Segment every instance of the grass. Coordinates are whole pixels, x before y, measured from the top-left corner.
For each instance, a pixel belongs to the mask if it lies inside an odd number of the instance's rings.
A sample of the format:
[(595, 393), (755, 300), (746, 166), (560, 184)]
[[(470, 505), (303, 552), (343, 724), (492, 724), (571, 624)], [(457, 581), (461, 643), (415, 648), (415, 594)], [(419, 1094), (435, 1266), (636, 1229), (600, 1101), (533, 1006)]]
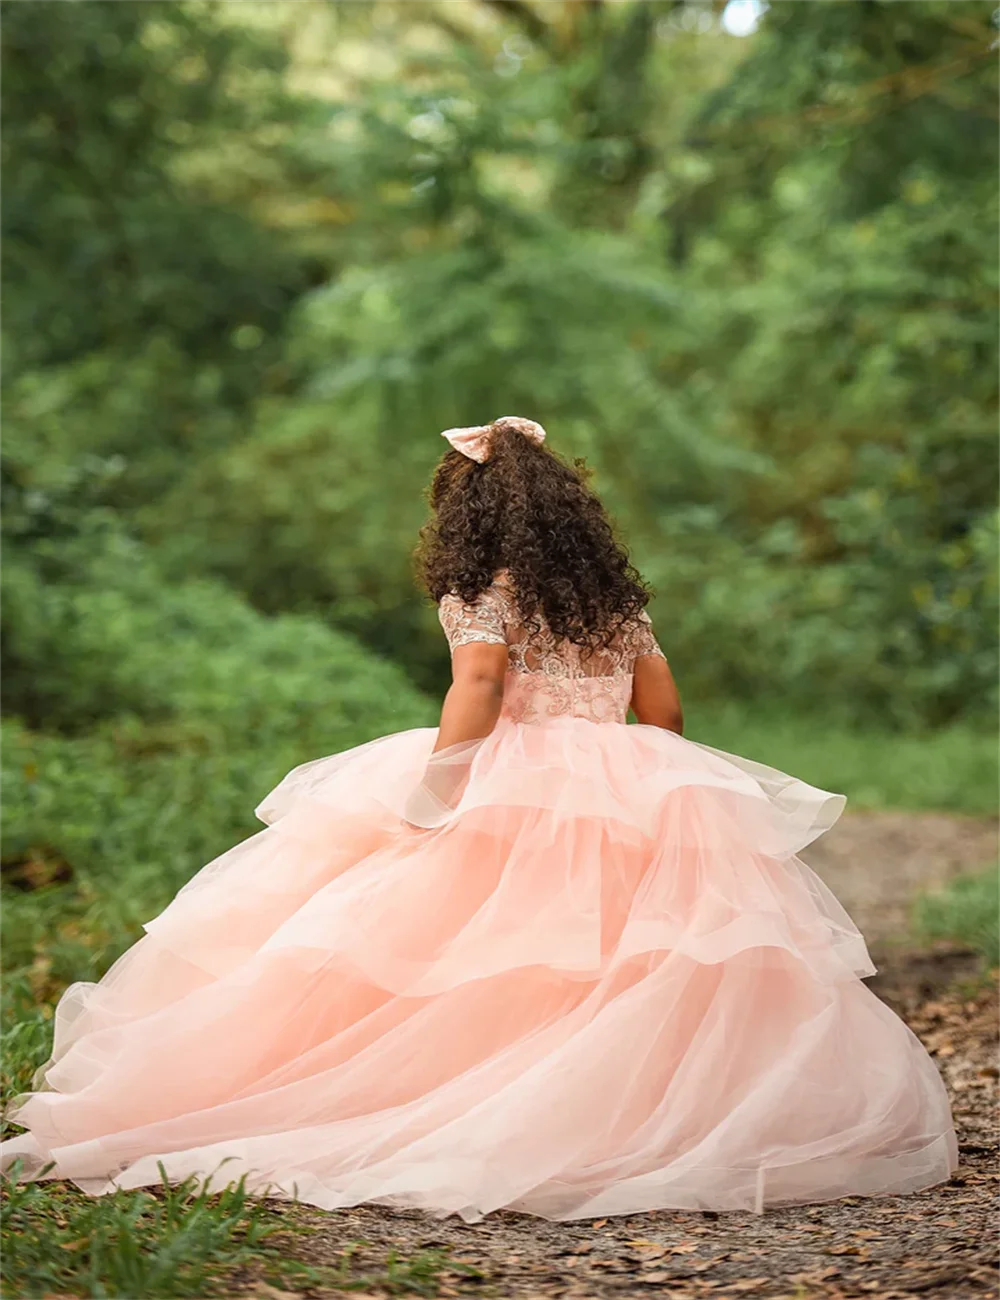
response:
[(51, 1047), (53, 1003), (49, 1000), (40, 1000), (34, 996), (29, 978), (23, 973), (5, 973), (0, 1001), (0, 1105), (6, 1106), (12, 1097), (30, 1089), (34, 1072), (47, 1061)]
[(943, 890), (920, 897), (914, 907), (914, 926), (918, 935), (927, 939), (947, 939), (967, 946), (978, 952), (987, 967), (993, 967), (1000, 963), (1000, 873), (995, 865), (981, 871), (956, 877)]
[(420, 1251), (408, 1258), (390, 1250), (381, 1265), (373, 1269), (362, 1267), (366, 1241), (350, 1241), (335, 1250), (335, 1264), (310, 1264), (296, 1258), (295, 1239), (317, 1231), (297, 1221), (294, 1203), (280, 1208), (247, 1194), (243, 1180), (216, 1191), (190, 1180), (176, 1185), (90, 1198), (68, 1183), (20, 1181), (17, 1164), (4, 1179), (0, 1226), (4, 1242), (0, 1271), (6, 1300), (59, 1300), (63, 1297), (133, 1300), (189, 1300), (261, 1294), (261, 1283), (275, 1294), (324, 1293), (438, 1297), (447, 1278), (451, 1295), (456, 1282), (478, 1283), (482, 1275), (474, 1267), (450, 1258), (450, 1248)]
[(822, 788), (846, 794), (849, 809), (933, 810), (987, 816), (997, 812), (999, 775), (997, 734), (960, 724), (929, 733), (905, 733), (862, 730), (832, 721), (754, 713), (744, 706), (690, 705), (686, 730), (691, 739), (768, 764)]
[(230, 1271), (271, 1256), (280, 1260), (280, 1251), (267, 1240), (286, 1226), (263, 1205), (248, 1198), (242, 1181), (216, 1193), (196, 1189), (191, 1182), (163, 1188), (157, 1196), (143, 1190), (93, 1199), (66, 1185), (18, 1181), (16, 1164), (11, 1178), (4, 1178), (2, 1275), (5, 1297), (38, 1297), (52, 1295), (143, 1298), (184, 1297), (219, 1294), (216, 1281), (221, 1270)]

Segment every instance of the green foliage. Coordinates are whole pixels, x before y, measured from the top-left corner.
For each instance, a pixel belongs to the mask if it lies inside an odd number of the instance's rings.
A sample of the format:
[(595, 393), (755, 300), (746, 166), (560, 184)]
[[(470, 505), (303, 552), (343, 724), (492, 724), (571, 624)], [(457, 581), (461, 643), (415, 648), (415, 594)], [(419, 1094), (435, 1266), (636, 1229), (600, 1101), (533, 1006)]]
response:
[[(214, 361), (226, 374), (230, 404), (254, 386), (254, 371), (273, 351), (285, 307), (303, 285), (304, 268), (285, 242), (262, 228), (245, 206), (247, 185), (261, 179), (276, 151), (275, 132), (297, 116), (282, 75), (288, 59), (280, 44), (244, 26), (220, 23), (212, 5), (163, 0), (154, 7), (132, 2), (68, 6), (51, 0), (30, 5), (4, 3), (5, 200), (3, 218), (8, 366), (66, 362), (101, 347), (142, 344), (150, 332), (165, 333), (190, 356)], [(221, 151), (231, 154), (228, 190), (212, 179), (212, 157)], [(233, 185), (246, 154), (255, 154), (254, 174)], [(247, 339), (264, 346), (255, 358), (246, 354)]]
[[(28, 975), (5, 975), (0, 993), (0, 1107), (5, 1107), (12, 1098), (29, 1090), (36, 1073), (48, 1060), (52, 1047), (51, 1005), (39, 1001)], [(8, 1136), (8, 1126), (4, 1124), (4, 1136)]]
[(111, 530), (53, 547), (37, 546), (31, 565), (15, 552), (7, 573), (8, 671), (5, 694), (12, 711), (52, 730), (78, 733), (106, 719), (136, 720), (142, 748), (206, 750), (226, 745), (236, 752), (298, 746), (351, 744), (377, 730), (398, 730), (427, 720), (428, 712), (397, 667), (364, 654), (347, 638), (315, 620), (290, 615), (268, 618), (249, 608), (232, 590), (206, 580), (169, 585), (141, 547)]
[(2, 919), (7, 968), (30, 970), (36, 996), (50, 996), (75, 978), (98, 978), (193, 872), (253, 829), (252, 807), (293, 765), (390, 732), (433, 722), (433, 709), (399, 670), (313, 618), (260, 615), (230, 589), (205, 579), (170, 583), (145, 547), (123, 533), (112, 511), (88, 503), (88, 486), (101, 476), (71, 469), (25, 485), (14, 474), (4, 592), (5, 672), (3, 690), (8, 717), (2, 754), (5, 821), (3, 864), (9, 882)]
[(301, 1222), (292, 1206), (278, 1210), (245, 1192), (244, 1179), (217, 1192), (191, 1181), (152, 1189), (91, 1197), (64, 1183), (19, 1181), (17, 1167), (3, 1180), (2, 1223), (5, 1245), (1, 1268), (5, 1295), (30, 1297), (48, 1295), (154, 1300), (188, 1300), (192, 1297), (227, 1297), (257, 1285), (288, 1294), (318, 1290), (333, 1294), (374, 1293), (391, 1296), (436, 1296), (457, 1279), (477, 1284), (484, 1276), (471, 1264), (452, 1258), (450, 1248), (422, 1250), (407, 1258), (390, 1249), (383, 1268), (366, 1269), (360, 1257), (367, 1242), (347, 1242), (337, 1252), (337, 1265), (307, 1265), (294, 1257), (295, 1237), (312, 1234), (316, 1228)]
[[(30, 732), (14, 721), (6, 723), (2, 754), (5, 809), (4, 864), (25, 892), (11, 891), (4, 906), (5, 962), (16, 969), (41, 958), (56, 985), (84, 976), (96, 977), (197, 868), (251, 830), (253, 805), (295, 764), (358, 744), (379, 734), (431, 723), (434, 711), (398, 670), (312, 619), (260, 616), (226, 588), (205, 581), (165, 586), (147, 557), (112, 534), (100, 552), (91, 545), (72, 582), (42, 584), (26, 565), (8, 565), (7, 607), (11, 669), (6, 688), (13, 708), (24, 717), (44, 718), (50, 733)], [(62, 548), (58, 558), (65, 564), (73, 548)]]
[(914, 916), (917, 932), (930, 939), (945, 939), (968, 945), (978, 952), (987, 966), (994, 967), (1000, 962), (1000, 875), (996, 866), (990, 866), (981, 872), (957, 877), (945, 888), (937, 893), (924, 896), (917, 900)]
[[(774, 184), (783, 201), (757, 234), (750, 281), (730, 296), (746, 340), (725, 376), (731, 405), (759, 448), (773, 455), (773, 471), (753, 488), (739, 530), (717, 529), (718, 519), (702, 518), (702, 549), (697, 554), (675, 527), (672, 552), (653, 565), (661, 584), (677, 597), (682, 668), (708, 643), (713, 656), (694, 670), (716, 694), (727, 677), (748, 693), (772, 683), (787, 705), (804, 709), (827, 700), (844, 714), (902, 725), (938, 724), (962, 714), (970, 697), (984, 702), (990, 715), (996, 698), (995, 377), (986, 361), (995, 327), (980, 277), (995, 285), (991, 180), (969, 180), (963, 193), (922, 171), (905, 178), (899, 197), (862, 222), (830, 223), (842, 179), (805, 158), (789, 163)], [(717, 248), (704, 239), (692, 251), (688, 272), (716, 273)]]
[[(311, 80), (295, 44), (296, 23), (244, 22), (220, 7), (176, 1), (153, 8), (129, 0), (116, 6), (11, 5), (8, 83), (8, 318), (18, 325), (7, 399), (14, 526), (30, 514), (30, 545), (47, 536), (36, 505), (56, 480), (154, 544), (171, 580), (212, 572), (269, 612), (296, 611), (334, 622), (435, 690), (442, 686), (439, 632), (412, 586), (409, 556), (440, 428), (516, 408), (545, 419), (561, 449), (587, 458), (659, 595), (653, 611), (687, 693), (906, 728), (942, 725), (995, 704), (995, 243), (996, 149), (989, 7), (976, 0), (772, 7), (753, 41), (725, 38), (696, 4), (565, 5), (551, 24), (528, 4), (458, 17), (431, 4), (332, 9), (312, 24), (309, 40), (328, 43), (331, 78)], [(61, 313), (57, 347), (33, 323)]]
[(198, 1189), (193, 1180), (172, 1187), (165, 1183), (156, 1196), (145, 1190), (90, 1199), (63, 1185), (19, 1181), (15, 1164), (13, 1177), (4, 1179), (2, 1222), (5, 1245), (1, 1267), (5, 1292), (8, 1296), (70, 1295), (131, 1298), (178, 1298), (218, 1294), (218, 1272), (280, 1258), (280, 1250), (268, 1241), (285, 1226), (265, 1205), (246, 1195), (243, 1179), (215, 1194), (208, 1188)]
[[(693, 49), (669, 22), (650, 25), (654, 6), (629, 5), (590, 21), (567, 11), (564, 40), (531, 24), (502, 51), (448, 34), (431, 60), (395, 10), (363, 32), (387, 57), (336, 102), (336, 129), (321, 147), (337, 179), (344, 267), (300, 303), (289, 325), (288, 383), (257, 403), (249, 438), (200, 460), (141, 519), (174, 567), (207, 565), (264, 607), (322, 611), (437, 688), (436, 630), (412, 593), (407, 562), (439, 428), (515, 408), (543, 417), (563, 451), (587, 456), (659, 596), (653, 611), (684, 686), (700, 699), (731, 698), (907, 728), (942, 725), (996, 699), (995, 422), (995, 133), (989, 123), (995, 75), (982, 5), (851, 4), (771, 13), (748, 58), (702, 69), (686, 106), (674, 96)], [(625, 106), (613, 88), (643, 87)], [(948, 142), (961, 132), (961, 168)]]
[(852, 726), (834, 713), (825, 718), (789, 712), (761, 711), (741, 702), (696, 705), (686, 710), (686, 732), (692, 739), (735, 754), (744, 754), (828, 790), (847, 794), (849, 809), (940, 809), (956, 813), (987, 816), (995, 812), (999, 779), (996, 738), (966, 722), (924, 733)]

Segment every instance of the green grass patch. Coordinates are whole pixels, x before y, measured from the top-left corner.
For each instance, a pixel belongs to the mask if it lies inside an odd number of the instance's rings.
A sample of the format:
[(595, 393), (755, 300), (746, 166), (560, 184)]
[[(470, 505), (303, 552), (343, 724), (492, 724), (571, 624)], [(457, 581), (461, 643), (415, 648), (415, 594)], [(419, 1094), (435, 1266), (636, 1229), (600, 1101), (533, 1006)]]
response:
[(775, 767), (825, 789), (846, 794), (853, 809), (933, 810), (982, 815), (996, 814), (998, 801), (998, 745), (996, 735), (964, 724), (926, 733), (902, 733), (852, 727), (830, 720), (775, 715), (737, 705), (692, 704), (688, 707), (686, 733), (692, 739)]
[[(0, 1106), (6, 1106), (12, 1097), (30, 1090), (34, 1074), (48, 1059), (52, 1041), (52, 1002), (37, 1000), (32, 992), (30, 978), (25, 974), (5, 976), (0, 1001)], [(9, 1125), (3, 1123), (3, 1137), (8, 1135)]]
[(956, 877), (943, 890), (920, 897), (914, 907), (914, 922), (917, 933), (926, 939), (947, 939), (970, 947), (978, 952), (988, 966), (992, 967), (1000, 963), (1000, 873), (995, 865), (981, 871)]
[(136, 1191), (92, 1198), (65, 1184), (19, 1181), (15, 1175), (4, 1179), (2, 1276), (5, 1296), (36, 1297), (55, 1294), (94, 1297), (158, 1298), (221, 1295), (218, 1278), (236, 1269), (282, 1258), (280, 1248), (269, 1239), (288, 1226), (262, 1203), (248, 1196), (242, 1180), (214, 1194), (210, 1189), (197, 1190), (192, 1181), (152, 1191)]
[(390, 1248), (384, 1255), (368, 1241), (349, 1241), (334, 1249), (331, 1263), (300, 1260), (295, 1238), (311, 1236), (317, 1229), (301, 1222), (294, 1202), (277, 1206), (247, 1193), (243, 1180), (213, 1192), (210, 1185), (199, 1188), (193, 1179), (177, 1185), (91, 1197), (65, 1182), (21, 1182), (17, 1165), (4, 1179), (0, 1220), (5, 1246), (0, 1267), (4, 1296), (29, 1300), (44, 1296), (157, 1300), (186, 1300), (254, 1293), (254, 1284), (264, 1283), (286, 1293), (373, 1293), (394, 1296), (436, 1297), (447, 1282), (451, 1294), (465, 1283), (477, 1291), (484, 1277), (475, 1267), (451, 1258), (450, 1248), (419, 1251), (408, 1257)]

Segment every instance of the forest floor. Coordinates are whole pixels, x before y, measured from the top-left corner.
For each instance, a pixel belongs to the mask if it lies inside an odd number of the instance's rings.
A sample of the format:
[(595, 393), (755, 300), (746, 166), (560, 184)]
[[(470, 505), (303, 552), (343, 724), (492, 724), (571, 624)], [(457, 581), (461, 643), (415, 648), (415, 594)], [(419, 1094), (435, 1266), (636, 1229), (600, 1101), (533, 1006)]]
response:
[(280, 1247), (292, 1271), (263, 1269), (231, 1276), (226, 1295), (274, 1300), (352, 1296), (357, 1300), (406, 1295), (495, 1297), (499, 1300), (589, 1300), (656, 1297), (660, 1300), (840, 1300), (863, 1296), (883, 1300), (956, 1300), (997, 1298), (997, 988), (984, 982), (974, 954), (951, 946), (917, 949), (906, 936), (912, 899), (919, 890), (937, 888), (952, 876), (996, 859), (996, 822), (931, 814), (865, 813), (845, 817), (807, 856), (864, 930), (880, 971), (869, 986), (907, 1020), (936, 1060), (950, 1092), (960, 1143), (960, 1168), (949, 1183), (909, 1197), (853, 1198), (828, 1204), (772, 1209), (761, 1215), (669, 1211), (559, 1224), (512, 1212), (497, 1212), (476, 1224), (369, 1205), (328, 1214), (305, 1206), (273, 1204), (289, 1227), (268, 1243)]

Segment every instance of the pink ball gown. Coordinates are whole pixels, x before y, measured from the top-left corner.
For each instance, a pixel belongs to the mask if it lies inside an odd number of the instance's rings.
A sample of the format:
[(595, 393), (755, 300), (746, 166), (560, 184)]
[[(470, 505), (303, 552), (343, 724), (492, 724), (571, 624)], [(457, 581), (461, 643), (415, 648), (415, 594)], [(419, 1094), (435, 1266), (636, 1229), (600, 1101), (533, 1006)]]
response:
[(212, 1176), (213, 1187), (245, 1175), (249, 1189), (332, 1208), (377, 1201), (476, 1219), (502, 1206), (557, 1220), (665, 1209), (759, 1210), (772, 1204), (913, 1191), (949, 1177), (957, 1152), (945, 1087), (918, 1039), (861, 981), (874, 972), (863, 939), (835, 898), (795, 854), (837, 820), (843, 798), (648, 725), (625, 725), (635, 657), (661, 653), (645, 616), (591, 657), (521, 626), (504, 575), (472, 607), (446, 596), (439, 613), (452, 648), (477, 641), (507, 644), (509, 662), (501, 718), (486, 740), (452, 748), (429, 762), (435, 731), (406, 731), (294, 769), (256, 810), (267, 827), (199, 872), (98, 984), (72, 985), (57, 1008), (53, 1058), (39, 1073), (41, 1090), (18, 1098), (11, 1118), (28, 1131), (5, 1142), (2, 1156), (97, 1194), (159, 1183), (161, 1162), (170, 1180)]

